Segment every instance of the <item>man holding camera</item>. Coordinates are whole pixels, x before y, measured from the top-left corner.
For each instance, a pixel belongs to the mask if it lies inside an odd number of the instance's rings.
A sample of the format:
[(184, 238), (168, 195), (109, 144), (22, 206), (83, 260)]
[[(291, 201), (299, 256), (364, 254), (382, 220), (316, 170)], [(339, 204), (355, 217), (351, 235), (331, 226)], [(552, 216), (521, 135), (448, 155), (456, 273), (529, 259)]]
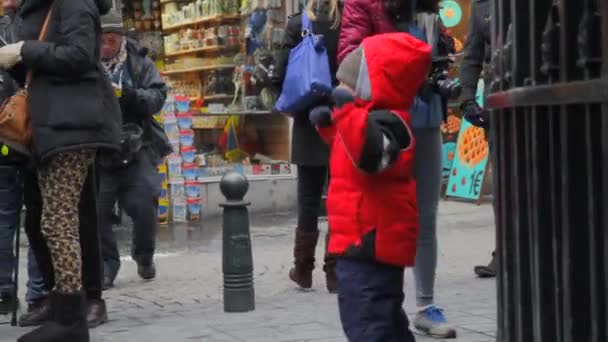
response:
[(124, 30), (120, 14), (113, 10), (102, 18), (103, 39), (102, 52), (102, 62), (113, 84), (120, 101), (123, 118), (122, 152), (103, 156), (99, 160), (100, 166), (99, 220), (102, 237), (102, 253), (104, 261), (104, 289), (111, 288), (120, 268), (120, 256), (112, 228), (112, 209), (116, 201), (132, 219), (134, 224), (131, 255), (137, 264), (139, 276), (146, 281), (156, 277), (156, 270), (153, 260), (155, 250), (158, 225), (157, 214), (161, 180), (156, 167), (160, 160), (171, 151), (171, 147), (163, 130), (152, 116), (161, 110), (167, 95), (167, 88), (154, 64), (147, 56), (147, 49), (141, 48), (136, 41), (127, 37)]
[[(465, 44), (464, 57), (461, 68), (461, 80), (463, 88), (461, 108), (463, 114), (466, 119), (474, 125), (485, 129), (487, 138), (489, 135), (489, 120), (487, 111), (480, 107), (476, 100), (477, 87), (484, 65), (489, 63), (491, 56), (491, 40), (492, 0), (474, 0), (470, 22), (468, 36)], [(484, 278), (496, 276), (496, 260), (494, 251), (491, 262), (486, 266), (476, 266), (474, 270), (478, 276)], [(489, 147), (493, 148), (491, 142)]]

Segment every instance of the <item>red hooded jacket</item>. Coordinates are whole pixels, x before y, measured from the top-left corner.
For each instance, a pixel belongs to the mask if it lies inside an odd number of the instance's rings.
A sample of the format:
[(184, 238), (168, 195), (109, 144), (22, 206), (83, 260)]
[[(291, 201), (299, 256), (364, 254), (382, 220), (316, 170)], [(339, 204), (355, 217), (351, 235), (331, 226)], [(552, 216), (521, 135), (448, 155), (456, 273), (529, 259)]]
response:
[(384, 263), (402, 266), (414, 265), (418, 227), (418, 214), (416, 202), (416, 188), (413, 172), (415, 141), (411, 131), (409, 113), (398, 109), (410, 107), (419, 88), (429, 72), (431, 57), (431, 47), (410, 35), (402, 32), (372, 36), (362, 42), (363, 58), (359, 71), (356, 100), (343, 106), (332, 113), (332, 127), (318, 130), (331, 146), (330, 163), (330, 183), (327, 204), (330, 232), (329, 253), (346, 257), (372, 259)]

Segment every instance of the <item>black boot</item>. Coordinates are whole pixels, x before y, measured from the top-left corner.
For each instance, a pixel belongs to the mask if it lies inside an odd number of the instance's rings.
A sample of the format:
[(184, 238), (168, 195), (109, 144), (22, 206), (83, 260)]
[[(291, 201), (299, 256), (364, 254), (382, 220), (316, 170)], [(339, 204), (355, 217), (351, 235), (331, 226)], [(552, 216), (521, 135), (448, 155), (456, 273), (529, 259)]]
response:
[(474, 268), (474, 272), (476, 273), (478, 277), (483, 278), (489, 278), (496, 277), (497, 261), (495, 252), (492, 253), (492, 258), (490, 262), (487, 266), (477, 266)]
[(80, 292), (67, 294), (53, 291), (50, 296), (50, 303), (52, 314), (52, 319), (46, 322), (40, 327), (26, 334), (18, 339), (18, 342), (53, 342), (57, 341), (76, 342), (89, 342), (89, 333), (85, 313), (86, 307), (84, 295)]
[(89, 299), (87, 307), (87, 323), (89, 328), (94, 328), (107, 322), (108, 318), (107, 310), (105, 301), (102, 299)]
[(36, 301), (28, 305), (28, 311), (19, 318), (19, 326), (23, 327), (38, 326), (51, 319), (51, 312), (50, 305), (48, 297)]
[(314, 270), (315, 256), (315, 250), (319, 235), (319, 231), (313, 232), (305, 231), (298, 227), (296, 231), (294, 250), (295, 267), (289, 270), (289, 278), (296, 283), (303, 289), (308, 289), (312, 287), (312, 271)]
[(324, 265), (323, 269), (326, 275), (326, 286), (329, 293), (337, 293), (338, 289), (336, 276), (335, 272), (336, 266), (336, 260), (335, 256), (330, 255), (328, 251), (329, 243), (329, 233), (326, 234), (325, 252), (324, 261)]
[(137, 262), (137, 271), (139, 276), (144, 280), (153, 280), (156, 276), (156, 268), (154, 262), (150, 261), (148, 262)]

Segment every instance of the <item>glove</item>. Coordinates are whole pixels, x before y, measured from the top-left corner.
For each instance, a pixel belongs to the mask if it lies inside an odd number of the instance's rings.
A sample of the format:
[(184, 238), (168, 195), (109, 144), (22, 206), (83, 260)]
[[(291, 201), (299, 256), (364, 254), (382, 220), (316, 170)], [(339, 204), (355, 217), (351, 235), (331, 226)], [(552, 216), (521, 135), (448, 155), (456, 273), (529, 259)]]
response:
[(12, 68), (21, 61), (21, 52), (24, 42), (22, 41), (17, 43), (5, 45), (4, 47), (0, 48), (0, 69), (7, 70)]
[(355, 98), (352, 91), (346, 88), (342, 87), (337, 87), (332, 91), (332, 96), (334, 103), (337, 108), (340, 108), (347, 104), (355, 101)]
[(129, 87), (123, 87), (122, 90), (122, 95), (119, 100), (121, 106), (126, 107), (136, 106), (137, 104), (137, 93), (136, 89)]
[(475, 100), (467, 100), (462, 103), (460, 107), (462, 112), (465, 119), (475, 126), (484, 128), (489, 128), (489, 121), (488, 112), (479, 106)]
[(309, 119), (312, 124), (319, 127), (323, 128), (331, 126), (332, 122), (331, 117), (331, 109), (326, 106), (318, 106), (311, 110), (309, 114)]

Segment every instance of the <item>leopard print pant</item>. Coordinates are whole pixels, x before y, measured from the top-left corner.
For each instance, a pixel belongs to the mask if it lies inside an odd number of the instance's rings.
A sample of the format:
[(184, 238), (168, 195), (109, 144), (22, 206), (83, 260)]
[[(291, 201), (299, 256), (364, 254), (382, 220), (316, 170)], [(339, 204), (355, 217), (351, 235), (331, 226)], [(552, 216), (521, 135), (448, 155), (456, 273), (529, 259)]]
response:
[(79, 224), (78, 211), (81, 193), (88, 171), (89, 166), (93, 163), (95, 156), (95, 150), (80, 150), (56, 154), (39, 170), (38, 180), (41, 191), (43, 204), (41, 223), (41, 230), (49, 249), (54, 270), (55, 280), (55, 290), (66, 293), (72, 293), (80, 291), (82, 285), (81, 274), (81, 252), (79, 240)]

